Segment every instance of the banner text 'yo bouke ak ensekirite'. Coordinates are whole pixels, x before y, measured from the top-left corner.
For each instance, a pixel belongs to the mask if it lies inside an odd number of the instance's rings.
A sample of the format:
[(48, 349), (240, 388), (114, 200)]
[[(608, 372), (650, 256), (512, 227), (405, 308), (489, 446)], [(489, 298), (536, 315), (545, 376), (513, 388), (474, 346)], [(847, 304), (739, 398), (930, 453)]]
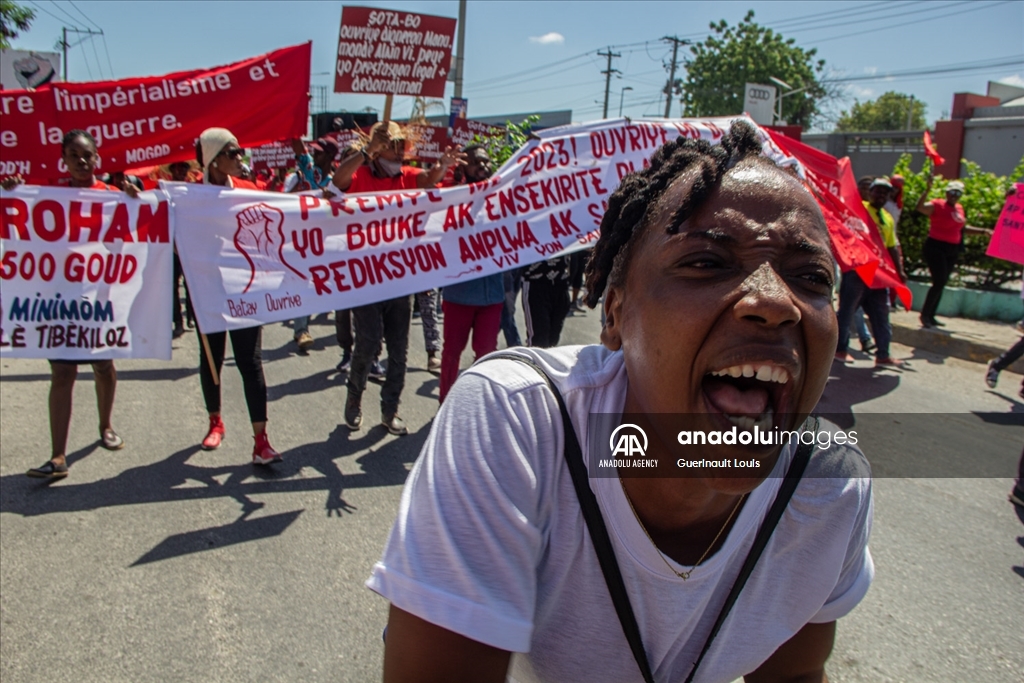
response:
[[(681, 136), (719, 142), (734, 121), (750, 119), (734, 117), (709, 119), (631, 121), (620, 119), (546, 129), (520, 150), (490, 179), (478, 184), (439, 189), (351, 195), (328, 200), (313, 196), (284, 195), (179, 184), (165, 184), (174, 204), (179, 243), (189, 247), (179, 251), (201, 329), (211, 332), (238, 328), (371, 303), (510, 270), (593, 246), (609, 197), (625, 175), (644, 166), (660, 145)], [(844, 222), (828, 221), (833, 238), (842, 237), (844, 257), (859, 268), (884, 273), (893, 269), (886, 252), (875, 244), (881, 239), (868, 227), (851, 211)], [(808, 174), (797, 154), (782, 149), (763, 130), (764, 153), (776, 163), (792, 165), (804, 177)], [(876, 275), (868, 283), (878, 287), (883, 277)]]
[(0, 356), (92, 361), (116, 358), (171, 358), (171, 286), (173, 271), (173, 216), (168, 195), (161, 191), (144, 192), (135, 200), (119, 192), (23, 185), (0, 195)]
[(61, 159), (61, 138), (72, 129), (85, 129), (95, 137), (100, 155), (100, 171), (107, 172), (195, 159), (195, 141), (205, 128), (218, 127), (230, 129), (245, 147), (303, 135), (307, 129), (311, 43), (284, 48), (226, 66), (151, 77), (82, 83), (53, 83), (34, 91), (0, 91), (0, 176), (20, 174), (31, 182), (44, 184), (67, 175)]

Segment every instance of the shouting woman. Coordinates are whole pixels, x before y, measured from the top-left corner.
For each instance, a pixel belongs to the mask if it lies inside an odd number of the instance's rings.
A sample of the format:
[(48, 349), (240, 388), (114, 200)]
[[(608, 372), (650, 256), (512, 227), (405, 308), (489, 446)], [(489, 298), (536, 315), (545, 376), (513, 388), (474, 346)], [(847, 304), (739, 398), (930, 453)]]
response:
[[(832, 294), (836, 270), (824, 217), (815, 201), (797, 179), (765, 159), (754, 129), (737, 122), (719, 146), (683, 139), (663, 145), (644, 170), (626, 177), (610, 199), (587, 275), (587, 304), (593, 308), (605, 294), (602, 345), (517, 350), (484, 358), (458, 380), (444, 402), (404, 491), (398, 519), (368, 585), (391, 602), (384, 665), (385, 682), (412, 681), (666, 681), (705, 681), (825, 681), (824, 665), (833, 645), (836, 621), (861, 601), (874, 571), (867, 544), (871, 513), (870, 482), (861, 452), (847, 445), (809, 446), (690, 446), (681, 451), (674, 432), (648, 429), (641, 445), (657, 476), (633, 477), (623, 466), (599, 477), (586, 454), (609, 453), (609, 441), (591, 436), (595, 415), (677, 416), (700, 430), (782, 429), (821, 437), (820, 427), (801, 427), (824, 391), (838, 334)], [(723, 453), (757, 456), (759, 475), (734, 478), (703, 466), (685, 477), (676, 464), (682, 456), (700, 462)]]

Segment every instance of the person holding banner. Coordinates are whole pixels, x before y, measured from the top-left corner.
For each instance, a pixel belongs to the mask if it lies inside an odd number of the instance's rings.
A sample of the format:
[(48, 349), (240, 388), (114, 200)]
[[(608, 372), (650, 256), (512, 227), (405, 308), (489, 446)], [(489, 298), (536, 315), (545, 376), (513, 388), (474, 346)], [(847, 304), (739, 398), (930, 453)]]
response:
[(945, 199), (926, 201), (935, 177), (930, 175), (925, 189), (918, 201), (915, 209), (929, 218), (929, 231), (922, 252), (931, 276), (932, 284), (927, 293), (920, 317), (922, 327), (927, 328), (945, 326), (935, 318), (945, 287), (955, 267), (958, 256), (963, 247), (964, 232), (990, 235), (992, 231), (967, 225), (963, 207), (958, 203), (964, 192), (965, 186), (961, 181), (953, 180), (946, 185)]
[[(118, 376), (112, 359), (91, 361), (50, 360), (51, 378), (49, 397), (49, 413), (51, 440), (51, 458), (41, 466), (28, 470), (27, 476), (35, 478), (58, 479), (68, 476), (66, 449), (72, 412), (73, 392), (79, 365), (88, 362), (92, 365), (99, 417), (100, 444), (107, 450), (118, 450), (124, 447), (124, 441), (113, 428), (111, 421)], [(70, 178), (68, 185), (73, 188), (86, 188), (96, 190), (118, 191), (120, 190), (97, 179), (95, 173), (100, 161), (96, 140), (88, 131), (75, 129), (65, 134), (62, 140), (62, 159), (68, 170)], [(2, 187), (8, 190), (25, 181), (19, 176), (5, 178)], [(124, 191), (131, 197), (138, 197), (138, 189), (129, 185)]]
[[(867, 546), (873, 512), (869, 464), (857, 446), (816, 440), (837, 428), (810, 418), (828, 380), (838, 329), (832, 301), (836, 264), (822, 210), (800, 181), (761, 155), (762, 143), (752, 128), (740, 120), (713, 147), (708, 140), (680, 138), (659, 148), (646, 168), (626, 176), (610, 197), (587, 273), (585, 303), (593, 309), (602, 298), (606, 319), (599, 345), (510, 351), (486, 357), (464, 373), (445, 399), (405, 486), (399, 516), (366, 586), (390, 601), (383, 670), (384, 683), (423, 681), (692, 681), (826, 681), (824, 666), (834, 644), (837, 621), (861, 602), (873, 579), (873, 562)], [(686, 416), (696, 424), (751, 436), (758, 421), (804, 435), (784, 446), (678, 446), (675, 430), (654, 416)], [(634, 423), (622, 463), (643, 463), (649, 476), (621, 464), (598, 464), (616, 452), (604, 432), (593, 436), (601, 414), (653, 424), (641, 437)], [(676, 458), (716, 458), (727, 453), (748, 453), (760, 452), (758, 473), (727, 474), (699, 463), (682, 472)]]
[[(504, 273), (495, 274), (444, 286), (442, 304), (444, 315), (444, 342), (440, 367), (439, 400), (442, 404), (458, 376), (461, 356), (472, 332), (474, 357), (478, 359), (496, 350), (505, 298)], [(465, 149), (467, 160), (462, 175), (466, 183), (477, 183), (488, 179), (493, 173), (492, 162), (485, 148), (478, 145), (471, 145)]]
[[(252, 456), (252, 464), (265, 465), (282, 460), (282, 456), (270, 445), (266, 431), (267, 415), (267, 391), (262, 362), (262, 326), (220, 332), (201, 335), (200, 366), (200, 380), (209, 417), (209, 429), (201, 444), (202, 450), (214, 450), (220, 446), (225, 434), (225, 426), (221, 417), (221, 401), (220, 376), (226, 350), (226, 337), (230, 336), (235, 362), (242, 378), (245, 397), (255, 440)], [(242, 159), (244, 152), (231, 132), (223, 128), (209, 128), (201, 134), (196, 145), (197, 159), (204, 172), (203, 183), (231, 188), (257, 189), (252, 182), (241, 179), (243, 172)]]

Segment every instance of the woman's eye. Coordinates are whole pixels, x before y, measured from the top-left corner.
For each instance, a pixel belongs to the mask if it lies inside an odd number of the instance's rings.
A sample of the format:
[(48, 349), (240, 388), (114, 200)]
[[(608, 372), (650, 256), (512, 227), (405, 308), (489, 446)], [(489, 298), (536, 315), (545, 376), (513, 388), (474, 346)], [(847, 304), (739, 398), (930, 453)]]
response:
[(684, 267), (700, 269), (709, 269), (721, 266), (721, 260), (713, 257), (705, 257), (701, 256), (683, 261), (680, 265)]
[(827, 273), (823, 272), (809, 272), (798, 276), (806, 282), (815, 287), (818, 287), (830, 289), (834, 286), (831, 276)]

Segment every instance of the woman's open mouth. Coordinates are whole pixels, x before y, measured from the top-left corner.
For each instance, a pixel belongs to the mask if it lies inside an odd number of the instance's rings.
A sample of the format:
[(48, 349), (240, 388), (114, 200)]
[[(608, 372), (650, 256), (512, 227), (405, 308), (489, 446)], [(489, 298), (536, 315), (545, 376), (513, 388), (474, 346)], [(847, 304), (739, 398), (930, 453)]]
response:
[(755, 426), (766, 431), (776, 426), (776, 415), (785, 412), (791, 387), (792, 371), (775, 362), (767, 361), (755, 361), (721, 368), (706, 374), (702, 381), (702, 389), (708, 406), (725, 417), (731, 423), (744, 430), (753, 430)]

